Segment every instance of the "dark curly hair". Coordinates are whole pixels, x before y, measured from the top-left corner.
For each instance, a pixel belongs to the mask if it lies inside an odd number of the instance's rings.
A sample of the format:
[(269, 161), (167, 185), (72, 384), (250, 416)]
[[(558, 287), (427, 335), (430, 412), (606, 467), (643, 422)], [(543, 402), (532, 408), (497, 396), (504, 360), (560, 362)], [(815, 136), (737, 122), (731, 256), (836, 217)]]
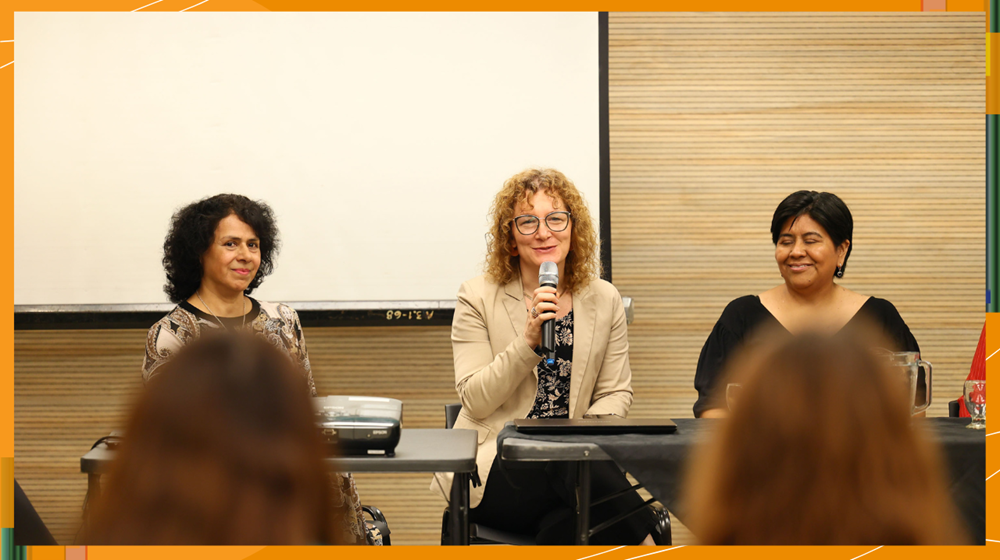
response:
[(253, 229), (260, 242), (261, 263), (256, 275), (244, 292), (248, 296), (273, 270), (273, 266), (279, 247), (278, 231), (272, 210), (266, 203), (235, 194), (219, 194), (185, 206), (173, 214), (169, 231), (164, 242), (163, 263), (167, 279), (163, 289), (173, 303), (180, 303), (193, 295), (199, 287), (204, 273), (200, 259), (213, 243), (216, 229), (220, 221), (230, 215), (235, 215)]

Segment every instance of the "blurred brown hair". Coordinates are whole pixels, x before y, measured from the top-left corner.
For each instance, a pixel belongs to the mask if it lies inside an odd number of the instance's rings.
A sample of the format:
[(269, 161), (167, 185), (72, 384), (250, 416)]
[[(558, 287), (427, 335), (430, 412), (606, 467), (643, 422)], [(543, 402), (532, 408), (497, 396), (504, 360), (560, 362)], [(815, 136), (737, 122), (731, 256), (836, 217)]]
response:
[(831, 337), (818, 334), (775, 337), (756, 351), (732, 360), (726, 380), (744, 385), (731, 417), (720, 424), (711, 441), (697, 450), (688, 469), (686, 502), (689, 514), (685, 521), (703, 544), (799, 544), (803, 545), (916, 544), (964, 544), (966, 535), (956, 521), (952, 501), (946, 490), (938, 451), (911, 419), (907, 392), (898, 372), (888, 369), (888, 361), (869, 352), (874, 338), (859, 339), (843, 333)]
[(122, 446), (107, 478), (106, 493), (95, 506), (95, 524), (88, 540), (95, 544), (253, 544), (335, 544), (337, 520), (332, 505), (329, 479), (324, 464), (325, 448), (317, 429), (306, 380), (284, 353), (265, 341), (249, 335), (207, 335), (180, 350), (147, 385), (129, 418)]

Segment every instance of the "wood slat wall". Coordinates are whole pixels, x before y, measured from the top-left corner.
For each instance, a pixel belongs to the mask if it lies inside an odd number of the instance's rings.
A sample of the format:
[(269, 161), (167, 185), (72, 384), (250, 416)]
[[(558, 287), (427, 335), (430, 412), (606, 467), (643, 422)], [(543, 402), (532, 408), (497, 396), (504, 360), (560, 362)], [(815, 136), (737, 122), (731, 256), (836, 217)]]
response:
[[(700, 348), (726, 302), (741, 295), (760, 292), (780, 282), (768, 233), (771, 211), (785, 195), (802, 188), (835, 192), (849, 204), (856, 219), (855, 246), (843, 284), (852, 289), (888, 299), (897, 306), (936, 369), (933, 415), (946, 415), (945, 402), (958, 396), (984, 320), (984, 66), (982, 14), (627, 14), (610, 14), (611, 201), (614, 279), (622, 293), (636, 298), (636, 319), (629, 331), (636, 400), (632, 415), (688, 417), (695, 397), (691, 379)], [(15, 334), (15, 474), (61, 544), (72, 543), (86, 484), (77, 461), (92, 441), (116, 427), (138, 389), (144, 331), (20, 331)], [(455, 401), (447, 327), (305, 329), (316, 380), (321, 393), (363, 393), (404, 399), (406, 427), (440, 427), (443, 404)], [(443, 501), (428, 492), (426, 475), (356, 475), (364, 501), (384, 509), (398, 544), (437, 544)], [(690, 535), (677, 526), (675, 543), (691, 543)]]
[[(121, 426), (128, 408), (142, 386), (140, 371), (146, 332), (135, 330), (102, 331), (16, 331), (15, 337), (15, 475), (60, 544), (71, 544), (76, 533), (87, 479), (80, 473), (79, 459), (96, 439)], [(444, 404), (456, 402), (449, 327), (358, 328), (306, 328), (305, 334), (319, 394), (359, 394), (392, 397), (404, 401), (404, 428), (444, 427)], [(440, 542), (440, 522), (445, 502), (429, 491), (430, 475), (389, 475), (357, 473), (356, 480), (364, 503), (379, 506), (390, 521), (394, 543), (431, 544)]]
[(842, 284), (859, 292), (886, 298), (895, 304), (920, 343), (924, 356), (936, 365), (934, 415), (946, 415), (946, 402), (959, 394), (984, 321), (984, 63), (981, 14), (916, 14), (611, 14), (609, 40), (612, 246), (615, 284), (636, 300), (636, 320), (629, 330), (637, 396), (634, 414), (689, 415), (695, 393), (690, 381), (702, 343), (727, 302), (741, 295), (759, 293), (781, 282), (769, 236), (770, 215), (783, 197), (801, 188), (834, 192), (848, 203), (855, 218), (854, 247)]
[[(691, 382), (700, 349), (726, 303), (739, 296), (759, 293), (781, 282), (768, 232), (775, 205), (793, 191), (805, 189), (834, 192), (850, 206), (855, 220), (854, 247), (842, 284), (856, 291), (888, 299), (896, 305), (935, 368), (934, 402), (930, 415), (947, 415), (946, 402), (959, 396), (984, 320), (985, 181), (983, 16), (979, 14), (610, 14), (609, 43), (612, 250), (615, 285), (636, 300), (635, 322), (629, 328), (636, 399), (633, 416), (689, 416), (696, 395)], [(690, 542), (690, 534), (678, 527), (678, 542)]]

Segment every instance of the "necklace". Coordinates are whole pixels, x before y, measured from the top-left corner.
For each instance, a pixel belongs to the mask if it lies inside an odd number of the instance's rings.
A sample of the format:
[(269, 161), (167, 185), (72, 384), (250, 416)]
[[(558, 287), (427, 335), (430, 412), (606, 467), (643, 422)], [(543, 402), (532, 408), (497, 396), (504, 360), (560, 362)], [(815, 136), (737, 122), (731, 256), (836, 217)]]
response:
[[(196, 295), (201, 303), (202, 303), (209, 312), (209, 313), (213, 315), (224, 330), (228, 331), (228, 329), (218, 316), (214, 313), (201, 297), (199, 292), (196, 291)], [(246, 310), (246, 296), (244, 296), (243, 301), (243, 319), (241, 329), (245, 328)]]

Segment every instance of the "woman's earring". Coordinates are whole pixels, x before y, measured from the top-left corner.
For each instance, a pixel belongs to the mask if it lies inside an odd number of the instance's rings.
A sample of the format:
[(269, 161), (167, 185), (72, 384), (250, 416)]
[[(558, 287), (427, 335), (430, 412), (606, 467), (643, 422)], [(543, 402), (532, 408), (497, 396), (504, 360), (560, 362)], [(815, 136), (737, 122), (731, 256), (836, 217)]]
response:
[(838, 266), (836, 267), (835, 276), (838, 278), (842, 278), (844, 274), (844, 270), (843, 266)]

